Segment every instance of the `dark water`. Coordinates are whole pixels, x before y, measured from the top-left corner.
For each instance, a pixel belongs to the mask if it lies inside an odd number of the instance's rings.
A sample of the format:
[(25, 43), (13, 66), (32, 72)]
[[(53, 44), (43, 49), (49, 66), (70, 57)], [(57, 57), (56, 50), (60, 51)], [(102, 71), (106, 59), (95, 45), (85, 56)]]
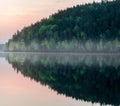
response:
[(107, 55), (105, 54), (93, 55), (89, 54), (85, 55), (81, 54), (82, 55), (74, 54), (46, 54), (18, 53), (9, 53), (5, 54), (0, 54), (0, 106), (89, 106), (112, 105), (116, 105), (114, 106), (120, 105), (120, 55), (111, 54)]

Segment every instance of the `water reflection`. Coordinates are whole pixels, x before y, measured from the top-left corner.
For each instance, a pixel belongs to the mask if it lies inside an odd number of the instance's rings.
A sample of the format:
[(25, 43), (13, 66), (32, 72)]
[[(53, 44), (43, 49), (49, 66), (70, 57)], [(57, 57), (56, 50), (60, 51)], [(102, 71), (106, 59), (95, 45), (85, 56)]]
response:
[(5, 53), (1, 52), (0, 53), (0, 58), (4, 58), (5, 57)]
[(76, 99), (77, 100), (81, 100), (88, 101), (94, 103), (117, 105), (119, 105), (120, 103), (120, 55), (78, 55), (70, 54), (72, 55), (62, 54), (40, 54), (42, 55), (36, 54), (16, 54), (11, 53), (6, 55), (6, 58), (8, 61), (17, 72), (21, 72), (24, 76), (29, 77), (34, 80), (41, 83), (41, 84), (46, 85), (50, 88), (56, 91), (60, 94), (64, 94), (65, 95)]

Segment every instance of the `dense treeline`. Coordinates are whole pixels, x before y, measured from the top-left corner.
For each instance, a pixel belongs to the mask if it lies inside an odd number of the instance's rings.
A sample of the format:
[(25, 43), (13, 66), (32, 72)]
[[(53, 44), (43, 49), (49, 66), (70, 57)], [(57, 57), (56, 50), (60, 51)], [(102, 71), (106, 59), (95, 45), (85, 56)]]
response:
[(88, 52), (95, 51), (95, 52), (106, 51), (113, 52), (120, 51), (120, 0), (115, 0), (117, 1), (102, 1), (101, 3), (97, 3), (93, 2), (92, 4), (78, 5), (71, 8), (67, 8), (66, 10), (60, 10), (59, 12), (52, 15), (47, 19), (43, 19), (39, 22), (35, 23), (28, 27), (26, 27), (20, 31), (18, 31), (14, 34), (12, 39), (10, 39), (6, 45), (6, 50), (13, 51), (73, 51), (73, 49), (77, 51), (77, 52), (81, 52), (90, 51)]
[(16, 71), (22, 73), (25, 77), (29, 77), (34, 80), (41, 83), (41, 84), (46, 85), (53, 90), (57, 91), (57, 93), (66, 95), (66, 96), (74, 98), (78, 100), (82, 100), (87, 101), (94, 103), (106, 104), (112, 104), (110, 105), (116, 106), (120, 105), (120, 60), (117, 58), (120, 58), (120, 55), (116, 56), (115, 55), (111, 56), (110, 55), (104, 56), (100, 55), (100, 56), (91, 55), (87, 56), (79, 55), (46, 55), (26, 54), (8, 54), (6, 57), (9, 62)]

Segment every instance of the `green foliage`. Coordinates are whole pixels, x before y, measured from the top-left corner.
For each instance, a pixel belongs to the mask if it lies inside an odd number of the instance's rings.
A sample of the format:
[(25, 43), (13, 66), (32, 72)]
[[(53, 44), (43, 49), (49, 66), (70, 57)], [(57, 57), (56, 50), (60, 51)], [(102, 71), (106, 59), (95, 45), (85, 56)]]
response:
[[(69, 43), (69, 42), (73, 42), (74, 38), (77, 42), (81, 43), (81, 41), (85, 43), (80, 45), (82, 46), (76, 48), (74, 48), (81, 52), (86, 51), (92, 52), (93, 47), (95, 52), (96, 51), (103, 52), (104, 50), (110, 52), (119, 52), (114, 42), (114, 50), (113, 47), (106, 48), (109, 46), (106, 46), (105, 43), (101, 43), (103, 42), (111, 42), (111, 45), (117, 38), (119, 43), (120, 39), (120, 18), (119, 20), (120, 14), (120, 2), (119, 0), (113, 1), (108, 1), (104, 0), (100, 3), (95, 3), (82, 5), (78, 5), (68, 9), (59, 11), (59, 12), (52, 15), (47, 19), (43, 19), (39, 22), (37, 22), (28, 27), (26, 27), (20, 31), (18, 31), (14, 34), (12, 39), (8, 41), (7, 46), (6, 46), (8, 51), (33, 51), (31, 50), (40, 51), (48, 51), (51, 49), (52, 52), (54, 46), (54, 51), (57, 51), (56, 47), (57, 48), (61, 48), (63, 52), (64, 51), (72, 50), (72, 45), (71, 46), (71, 47), (68, 45), (73, 43)], [(92, 47), (91, 47), (96, 41), (96, 46)], [(81, 47), (83, 48), (85, 50), (80, 50)], [(56, 46), (55, 48), (55, 44), (56, 42)], [(34, 41), (34, 43), (31, 42)]]

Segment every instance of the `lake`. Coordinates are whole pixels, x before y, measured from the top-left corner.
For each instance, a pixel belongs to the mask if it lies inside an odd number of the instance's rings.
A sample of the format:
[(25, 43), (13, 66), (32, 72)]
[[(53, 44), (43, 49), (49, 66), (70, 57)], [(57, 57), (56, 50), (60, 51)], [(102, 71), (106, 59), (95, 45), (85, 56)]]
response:
[(112, 105), (120, 105), (120, 54), (82, 54), (52, 53), (15, 53), (0, 53), (0, 106), (89, 106)]

